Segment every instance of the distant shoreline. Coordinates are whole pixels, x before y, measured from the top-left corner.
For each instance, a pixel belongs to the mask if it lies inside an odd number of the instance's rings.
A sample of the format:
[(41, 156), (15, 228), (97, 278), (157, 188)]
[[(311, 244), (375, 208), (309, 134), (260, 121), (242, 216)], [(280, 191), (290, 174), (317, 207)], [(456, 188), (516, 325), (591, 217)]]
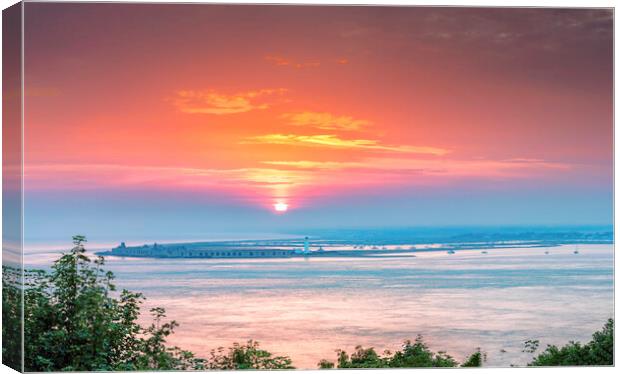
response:
[(198, 242), (167, 244), (158, 244), (128, 247), (123, 244), (111, 250), (96, 252), (97, 255), (106, 256), (136, 258), (201, 258), (205, 259), (248, 258), (259, 259), (290, 258), (353, 257), (373, 257), (387, 255), (407, 255), (417, 253), (446, 251), (450, 254), (464, 250), (482, 250), (508, 248), (527, 248), (556, 247), (562, 245), (599, 244), (613, 244), (612, 240), (576, 241), (509, 241), (466, 243), (433, 243), (424, 247), (413, 245), (402, 247), (389, 248), (395, 245), (378, 246), (369, 244), (363, 245), (354, 245), (346, 243), (331, 241), (313, 241), (311, 246), (305, 253), (298, 239), (291, 240), (263, 241)]

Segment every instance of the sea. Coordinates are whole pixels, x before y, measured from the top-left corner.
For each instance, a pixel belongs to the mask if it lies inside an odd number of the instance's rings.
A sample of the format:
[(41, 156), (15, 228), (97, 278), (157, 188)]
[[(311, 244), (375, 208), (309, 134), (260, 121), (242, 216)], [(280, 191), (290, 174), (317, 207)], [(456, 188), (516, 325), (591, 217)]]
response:
[[(254, 259), (163, 259), (107, 257), (107, 268), (115, 273), (117, 286), (142, 293), (147, 297), (143, 310), (158, 306), (165, 307), (167, 317), (181, 324), (167, 341), (206, 358), (213, 349), (253, 340), (274, 354), (290, 356), (296, 369), (315, 369), (322, 358), (335, 361), (338, 348), (352, 353), (356, 346), (373, 347), (379, 352), (398, 350), (405, 340), (414, 340), (419, 334), (433, 351), (444, 351), (461, 362), (478, 348), (487, 354), (484, 366), (501, 367), (526, 365), (533, 355), (522, 351), (525, 340), (538, 339), (542, 348), (549, 344), (563, 345), (570, 340), (586, 342), (614, 314), (614, 250), (611, 244), (582, 244), (545, 247), (526, 247), (456, 250), (454, 254), (438, 250), (398, 256), (389, 254), (373, 257)], [(58, 249), (26, 250), (23, 263), (30, 268), (47, 268), (58, 255)], [(148, 323), (148, 315), (142, 315), (141, 322)]]

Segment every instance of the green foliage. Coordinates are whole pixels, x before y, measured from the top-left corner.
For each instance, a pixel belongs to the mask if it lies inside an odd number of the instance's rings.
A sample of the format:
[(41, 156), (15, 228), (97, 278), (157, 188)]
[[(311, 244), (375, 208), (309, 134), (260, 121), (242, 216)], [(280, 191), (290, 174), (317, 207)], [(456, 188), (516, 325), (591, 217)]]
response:
[(604, 365), (613, 365), (613, 349), (614, 323), (613, 319), (609, 319), (602, 330), (594, 333), (591, 341), (583, 345), (581, 343), (572, 341), (562, 347), (558, 347), (554, 345), (548, 345), (546, 349), (532, 360), (529, 366), (573, 366)]
[(459, 365), (453, 358), (442, 351), (436, 353), (432, 352), (424, 342), (422, 336), (418, 335), (414, 342), (409, 341), (405, 341), (402, 351), (396, 352), (393, 357), (391, 367), (453, 367)]
[[(193, 353), (167, 344), (166, 340), (178, 325), (176, 321), (167, 321), (164, 308), (154, 308), (150, 310), (152, 323), (144, 328), (137, 322), (144, 295), (124, 290), (116, 292), (113, 273), (104, 270), (104, 260), (101, 256), (91, 260), (85, 253), (85, 237), (76, 235), (73, 239), (74, 248), (55, 261), (50, 273), (40, 270), (25, 271), (24, 280), (24, 303), (25, 371), (182, 370), (219, 369), (270, 369), (291, 368), (291, 359), (281, 356), (273, 357), (269, 352), (259, 349), (258, 343), (250, 341), (247, 345), (234, 345), (225, 355), (213, 353), (211, 361), (194, 357)], [(3, 286), (7, 285), (3, 294), (3, 305), (9, 313), (2, 314), (10, 323), (3, 323), (3, 338), (7, 338), (20, 320), (18, 298), (10, 284), (13, 273), (10, 269), (3, 269)]]
[(527, 353), (533, 353), (539, 348), (539, 344), (540, 344), (539, 340), (526, 340), (528, 341), (524, 342), (524, 348), (522, 351), (522, 352)]
[(475, 352), (466, 359), (465, 362), (461, 364), (461, 367), (481, 367), (484, 361), (485, 363), (486, 359), (486, 353), (482, 352), (478, 347)]
[(83, 236), (74, 236), (73, 241), (74, 247), (55, 261), (49, 274), (43, 271), (30, 271), (26, 273), (24, 294), (25, 352), (25, 367), (27, 371), (67, 371), (178, 369), (195, 367), (194, 358), (185, 356), (183, 351), (165, 346), (165, 338), (173, 332), (176, 322), (161, 323), (165, 313), (160, 309), (152, 311), (154, 320), (150, 328), (142, 328), (137, 322), (143, 298), (141, 294), (123, 290), (115, 297), (114, 274), (104, 270), (104, 259), (98, 256), (93, 262), (85, 253), (84, 244), (86, 240)]
[(375, 352), (374, 348), (370, 348), (366, 349), (361, 346), (357, 346), (354, 353), (352, 353), (350, 357), (345, 351), (338, 351), (338, 368), (381, 368), (388, 367), (387, 359), (380, 356)]
[(3, 265), (2, 270), (3, 277), (2, 278), (2, 363), (18, 371), (22, 371), (21, 364), (21, 340), (22, 318), (21, 314), (22, 294), (21, 290), (22, 282), (21, 270)]
[(252, 369), (260, 369), (264, 370), (277, 369), (290, 369), (294, 368), (290, 358), (285, 356), (272, 356), (272, 354), (259, 348), (259, 343), (251, 340), (244, 345), (236, 343), (226, 351), (223, 347), (211, 351), (211, 356), (206, 364), (205, 369), (233, 370)]
[[(383, 356), (377, 354), (373, 348), (364, 348), (358, 345), (355, 351), (349, 356), (347, 352), (342, 350), (338, 350), (336, 363), (326, 360), (322, 360), (318, 363), (318, 367), (322, 369), (332, 368), (337, 365), (338, 368), (402, 368), (425, 367), (457, 367), (459, 363), (443, 351), (435, 352), (431, 351), (428, 346), (424, 343), (422, 336), (419, 335), (414, 342), (409, 341), (405, 341), (401, 350), (393, 353), (389, 351), (385, 351)], [(486, 356), (479, 349), (466, 361), (467, 366), (481, 366)]]

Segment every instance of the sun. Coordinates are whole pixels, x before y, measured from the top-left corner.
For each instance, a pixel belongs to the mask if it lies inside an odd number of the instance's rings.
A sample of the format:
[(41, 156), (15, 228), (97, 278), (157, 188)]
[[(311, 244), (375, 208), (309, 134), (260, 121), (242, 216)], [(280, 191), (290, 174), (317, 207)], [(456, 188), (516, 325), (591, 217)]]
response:
[(286, 212), (288, 209), (288, 204), (280, 202), (276, 203), (273, 206), (276, 212)]

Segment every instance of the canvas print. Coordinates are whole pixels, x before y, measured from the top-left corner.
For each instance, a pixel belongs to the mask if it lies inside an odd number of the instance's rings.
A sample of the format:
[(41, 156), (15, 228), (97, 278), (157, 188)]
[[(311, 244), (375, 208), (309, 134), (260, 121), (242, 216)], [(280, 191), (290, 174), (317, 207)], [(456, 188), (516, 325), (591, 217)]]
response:
[(86, 3), (24, 2), (4, 11), (4, 112), (3, 364), (25, 371), (82, 371), (409, 368), (420, 367), (613, 366), (614, 295), (613, 226), (613, 8), (548, 8)]

